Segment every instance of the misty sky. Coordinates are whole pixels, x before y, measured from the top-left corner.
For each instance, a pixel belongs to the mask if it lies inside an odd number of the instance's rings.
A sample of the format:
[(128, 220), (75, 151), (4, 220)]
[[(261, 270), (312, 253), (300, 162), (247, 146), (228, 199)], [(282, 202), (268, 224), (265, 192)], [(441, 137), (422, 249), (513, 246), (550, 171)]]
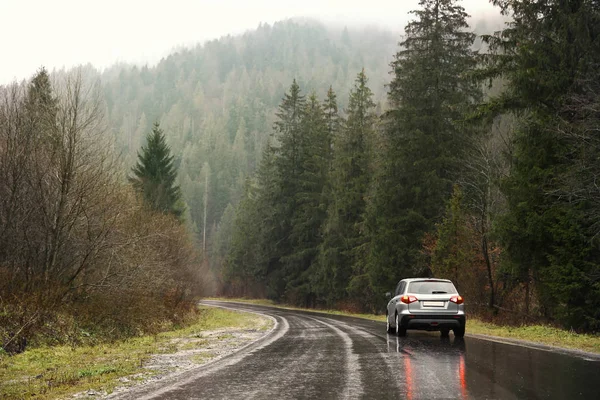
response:
[[(407, 11), (416, 8), (419, 0), (371, 0), (367, 1), (337, 0), (92, 0), (0, 0), (0, 35), (2, 46), (2, 60), (0, 64), (0, 84), (29, 77), (42, 65), (49, 69), (67, 67), (89, 62), (101, 69), (118, 62), (153, 63), (170, 52), (176, 46), (193, 44), (231, 33), (235, 34), (257, 27), (260, 22), (272, 23), (286, 18), (306, 16), (347, 25), (359, 24), (378, 25), (397, 31), (401, 30), (407, 18)], [(464, 0), (463, 5), (472, 16), (497, 13), (487, 0)]]

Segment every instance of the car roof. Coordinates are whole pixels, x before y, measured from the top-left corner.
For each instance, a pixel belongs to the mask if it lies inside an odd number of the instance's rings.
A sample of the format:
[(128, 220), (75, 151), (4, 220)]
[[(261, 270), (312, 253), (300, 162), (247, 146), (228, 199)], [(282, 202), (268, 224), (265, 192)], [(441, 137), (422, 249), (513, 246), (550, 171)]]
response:
[(447, 279), (431, 278), (407, 278), (400, 280), (408, 283), (418, 281), (427, 281), (448, 282), (452, 283), (453, 282)]

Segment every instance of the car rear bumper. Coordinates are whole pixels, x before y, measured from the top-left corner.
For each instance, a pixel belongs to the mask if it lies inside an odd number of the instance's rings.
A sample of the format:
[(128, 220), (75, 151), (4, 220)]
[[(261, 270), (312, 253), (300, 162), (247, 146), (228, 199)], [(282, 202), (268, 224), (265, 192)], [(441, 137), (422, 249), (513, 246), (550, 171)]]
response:
[(452, 329), (465, 327), (466, 319), (464, 315), (404, 315), (401, 319), (401, 325), (407, 329), (424, 330), (428, 330), (433, 331), (443, 329)]

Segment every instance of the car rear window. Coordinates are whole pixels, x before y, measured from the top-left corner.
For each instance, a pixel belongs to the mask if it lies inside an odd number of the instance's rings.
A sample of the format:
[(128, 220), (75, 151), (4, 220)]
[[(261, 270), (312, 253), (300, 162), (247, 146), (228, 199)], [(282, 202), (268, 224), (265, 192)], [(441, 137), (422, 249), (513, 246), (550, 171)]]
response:
[(419, 281), (415, 282), (411, 282), (409, 285), (408, 290), (409, 293), (422, 294), (434, 294), (457, 293), (456, 289), (453, 284), (449, 282), (437, 281)]

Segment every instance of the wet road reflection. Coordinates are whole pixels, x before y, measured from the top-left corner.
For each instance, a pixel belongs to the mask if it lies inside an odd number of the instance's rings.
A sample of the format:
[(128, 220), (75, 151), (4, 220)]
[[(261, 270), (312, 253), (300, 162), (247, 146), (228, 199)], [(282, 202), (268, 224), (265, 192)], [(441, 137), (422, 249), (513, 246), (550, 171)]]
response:
[[(448, 398), (475, 399), (593, 399), (600, 398), (600, 364), (598, 360), (587, 359), (557, 353), (474, 338), (440, 338), (436, 333), (410, 332), (406, 338), (399, 338), (394, 335), (387, 335), (387, 352), (400, 354), (406, 386), (406, 398), (444, 398), (437, 388), (445, 390)], [(433, 370), (436, 377), (431, 377)]]
[(190, 372), (171, 383), (159, 382), (152, 386), (122, 395), (117, 398), (144, 399), (226, 399), (233, 398), (256, 399), (331, 399), (472, 399), (600, 399), (600, 362), (596, 359), (588, 359), (474, 338), (441, 338), (439, 333), (411, 332), (404, 338), (386, 334), (383, 323), (355, 318), (285, 310), (261, 306), (209, 302), (214, 305), (264, 313), (275, 318), (279, 323), (269, 338), (213, 365)]
[[(387, 335), (387, 351), (392, 358), (396, 352), (396, 356), (401, 358), (397, 361), (403, 368), (399, 371), (406, 384), (405, 389), (405, 395), (407, 399), (424, 398), (439, 398), (468, 399), (466, 376), (466, 341), (461, 338), (442, 338), (439, 334), (423, 333), (409, 334), (407, 338), (400, 338), (394, 335)], [(427, 351), (422, 350), (427, 347)]]
[(473, 398), (495, 398), (502, 399), (507, 398), (530, 399), (595, 399), (600, 398), (600, 362), (551, 352), (500, 343), (491, 342), (474, 338), (468, 338), (469, 350), (466, 355), (467, 381), (469, 392)]

